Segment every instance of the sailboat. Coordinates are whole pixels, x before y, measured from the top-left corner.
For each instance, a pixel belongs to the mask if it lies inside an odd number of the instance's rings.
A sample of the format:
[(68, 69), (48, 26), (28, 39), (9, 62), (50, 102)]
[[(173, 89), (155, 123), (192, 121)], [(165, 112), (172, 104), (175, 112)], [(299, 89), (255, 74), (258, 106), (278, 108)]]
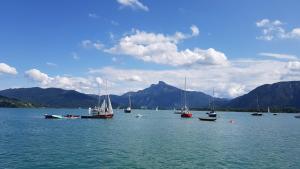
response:
[[(269, 106), (267, 110), (269, 114), (270, 113), (271, 113)], [(277, 115), (277, 113), (273, 113), (273, 115)]]
[(211, 111), (207, 113), (209, 117), (217, 117), (217, 115), (214, 108), (214, 88), (213, 90), (213, 95), (212, 100)]
[(184, 98), (184, 106), (182, 110), (181, 111), (181, 117), (184, 118), (191, 118), (192, 117), (192, 113), (188, 110), (186, 103), (186, 76), (185, 78), (185, 83)]
[(129, 106), (125, 109), (124, 110), (125, 113), (131, 113), (131, 104), (130, 93), (128, 97), (129, 97)]
[(264, 114), (260, 113), (259, 112), (259, 108), (258, 99), (258, 95), (257, 98), (257, 112), (250, 114), (253, 116), (262, 116)]
[(158, 105), (155, 110), (158, 111)]
[[(99, 119), (97, 118), (103, 119), (112, 118), (114, 114), (113, 113), (113, 109), (111, 103), (109, 94), (107, 92), (107, 81), (106, 84), (106, 95), (104, 97), (103, 101), (101, 105), (101, 107), (97, 106), (90, 111), (89, 112), (90, 115), (86, 116), (81, 116), (81, 118), (92, 118)], [(99, 96), (99, 103), (100, 101), (100, 94)]]

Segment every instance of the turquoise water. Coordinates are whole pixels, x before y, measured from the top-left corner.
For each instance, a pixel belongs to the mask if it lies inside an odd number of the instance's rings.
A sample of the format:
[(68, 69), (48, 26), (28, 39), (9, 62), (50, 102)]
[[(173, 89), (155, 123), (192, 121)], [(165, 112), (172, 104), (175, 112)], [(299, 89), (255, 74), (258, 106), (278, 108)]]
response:
[[(199, 121), (196, 117), (205, 116), (205, 112), (194, 112), (194, 119), (181, 119), (179, 114), (173, 114), (173, 111), (163, 111), (135, 110), (130, 114), (126, 114), (121, 111), (115, 110), (115, 117), (109, 120), (95, 119), (47, 120), (42, 117), (44, 113), (62, 114), (60, 113), (86, 114), (88, 110), (80, 109), (0, 109), (0, 169), (31, 169), (35, 168), (44, 169), (71, 169), (92, 168), (96, 169), (105, 168), (213, 168), (244, 168), (285, 168), (300, 168), (300, 119), (293, 118), (294, 114), (280, 114), (276, 116), (267, 113), (262, 117), (254, 117), (247, 113), (219, 113), (220, 117), (216, 122), (209, 122)], [(142, 118), (134, 117), (138, 113), (143, 114)], [(228, 122), (233, 119), (233, 123)]]

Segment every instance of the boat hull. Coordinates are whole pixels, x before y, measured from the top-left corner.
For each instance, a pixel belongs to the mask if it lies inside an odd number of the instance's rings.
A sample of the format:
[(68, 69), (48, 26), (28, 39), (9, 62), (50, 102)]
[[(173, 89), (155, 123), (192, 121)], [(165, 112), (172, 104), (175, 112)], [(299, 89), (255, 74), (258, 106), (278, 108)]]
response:
[(129, 110), (125, 109), (124, 112), (127, 113), (131, 113), (131, 110)]
[(183, 118), (191, 118), (192, 116), (192, 114), (190, 113), (182, 113), (181, 116)]
[(81, 116), (81, 118), (86, 119), (106, 119), (113, 118), (113, 114), (108, 114), (106, 115), (99, 115), (85, 116)]
[(217, 118), (209, 117), (200, 117), (199, 120), (204, 121), (216, 121)]
[(296, 118), (300, 118), (300, 115), (296, 115), (298, 116), (293, 116)]
[(217, 114), (215, 113), (209, 113), (208, 116), (211, 117), (217, 117)]
[(262, 116), (264, 114), (260, 113), (253, 113), (250, 115), (255, 116)]
[(58, 115), (50, 115), (46, 114), (44, 115), (45, 119), (62, 119), (62, 116)]

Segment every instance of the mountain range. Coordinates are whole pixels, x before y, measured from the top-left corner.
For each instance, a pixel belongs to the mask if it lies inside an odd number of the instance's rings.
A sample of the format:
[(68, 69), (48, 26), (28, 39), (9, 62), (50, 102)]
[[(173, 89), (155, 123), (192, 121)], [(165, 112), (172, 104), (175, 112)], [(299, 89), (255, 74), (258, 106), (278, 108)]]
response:
[[(266, 110), (268, 106), (271, 110), (278, 111), (284, 110), (290, 112), (294, 112), (300, 110), (300, 81), (290, 81), (288, 82), (280, 82), (272, 84), (266, 84), (258, 87), (246, 94), (233, 99), (215, 98), (215, 105), (218, 109), (231, 110), (236, 110), (240, 111), (245, 110), (256, 110), (258, 105), (261, 110)], [(90, 95), (71, 90), (67, 90), (56, 88), (44, 88), (34, 87), (32, 88), (26, 88), (8, 89), (0, 91), (0, 95), (7, 98), (18, 99), (18, 101), (26, 102), (39, 107), (72, 108), (76, 108), (81, 107), (86, 108), (95, 106), (98, 102), (98, 95)], [(184, 98), (184, 91), (180, 89), (165, 83), (159, 80), (158, 84), (153, 84), (147, 88), (134, 92), (129, 92), (119, 96), (117, 95), (110, 95), (114, 109), (115, 107), (123, 108), (128, 106), (128, 98), (130, 94), (133, 108), (144, 108), (153, 109), (157, 107), (160, 109), (170, 109), (182, 107)], [(197, 109), (207, 109), (210, 101), (213, 97), (202, 92), (196, 91), (187, 91), (186, 94), (187, 100), (187, 104), (190, 108)]]

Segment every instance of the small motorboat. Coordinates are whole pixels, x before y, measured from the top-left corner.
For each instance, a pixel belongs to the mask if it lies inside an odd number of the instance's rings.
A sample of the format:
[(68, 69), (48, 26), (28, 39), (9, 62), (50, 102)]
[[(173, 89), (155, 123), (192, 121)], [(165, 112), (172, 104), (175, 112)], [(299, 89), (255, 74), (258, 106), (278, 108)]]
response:
[(253, 116), (262, 116), (264, 114), (257, 112), (253, 113), (250, 114)]
[(124, 109), (124, 112), (127, 113), (131, 113), (131, 107), (126, 107), (128, 108)]
[(65, 118), (72, 119), (77, 119), (81, 117), (78, 115), (67, 114), (67, 115), (62, 116)]
[(138, 115), (137, 113), (136, 118), (140, 118), (144, 115), (139, 114)]
[(216, 121), (217, 118), (215, 117), (199, 117), (199, 120), (204, 121)]
[(273, 115), (277, 115), (277, 113), (273, 113)]
[(296, 118), (300, 118), (300, 115), (295, 115), (297, 116), (293, 116)]
[(60, 115), (52, 115), (46, 114), (44, 115), (45, 119), (61, 119), (64, 117)]

